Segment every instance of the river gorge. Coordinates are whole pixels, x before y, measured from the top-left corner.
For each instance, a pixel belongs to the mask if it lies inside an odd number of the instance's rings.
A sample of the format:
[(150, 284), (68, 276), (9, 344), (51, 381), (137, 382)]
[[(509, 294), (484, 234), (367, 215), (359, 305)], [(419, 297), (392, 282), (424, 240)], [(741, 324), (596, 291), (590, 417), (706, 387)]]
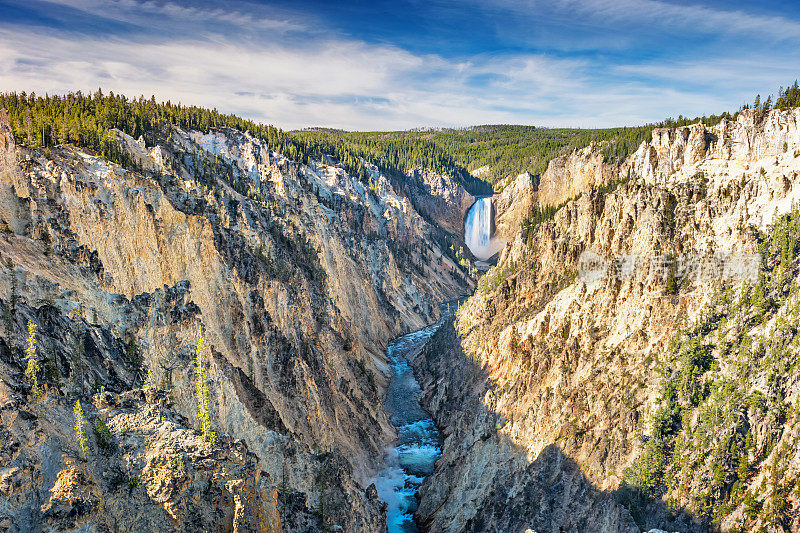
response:
[[(380, 498), (387, 506), (387, 525), (389, 533), (416, 533), (418, 529), (413, 517), (419, 502), (418, 490), (426, 476), (433, 473), (436, 460), (441, 456), (441, 437), (430, 416), (420, 405), (422, 392), (410, 364), (432, 336), (447, 320), (451, 320), (462, 300), (440, 304), (441, 318), (434, 324), (392, 340), (389, 344), (386, 352), (391, 364), (392, 373), (385, 400), (385, 405), (397, 433), (397, 440), (394, 446), (388, 450), (386, 457), (387, 466), (375, 482)], [(464, 238), (471, 252), (480, 259), (489, 259), (503, 244), (493, 237), (493, 212), (491, 196), (477, 199), (465, 216)]]
[(384, 403), (398, 434), (396, 443), (387, 453), (387, 467), (376, 481), (379, 496), (387, 505), (387, 524), (389, 533), (412, 533), (418, 531), (412, 516), (418, 505), (417, 491), (425, 477), (433, 472), (435, 462), (441, 455), (440, 436), (430, 416), (420, 405), (421, 390), (410, 365), (411, 361), (445, 320), (452, 317), (449, 305), (445, 305), (441, 319), (435, 324), (392, 340), (387, 349), (393, 372)]
[[(470, 173), (387, 172), (365, 161), (355, 171), (314, 151), (288, 158), (276, 132), (259, 136), (231, 127), (165, 125), (148, 140), (107, 126), (102, 137), (116, 148), (105, 157), (91, 148), (67, 143), (41, 148), (14, 136), (44, 101), (24, 99), (23, 111), (0, 116), (0, 529), (19, 532), (60, 531), (400, 532), (565, 531), (798, 531), (798, 476), (800, 284), (800, 109), (739, 112), (735, 119), (655, 130), (622, 160), (607, 160), (593, 144), (553, 158), (542, 175), (510, 175), (496, 194), (469, 181)], [(732, 273), (735, 258), (755, 258), (755, 279), (696, 279), (683, 266), (691, 259), (705, 272)], [(581, 274), (583, 252), (592, 252), (610, 267), (589, 284)]]

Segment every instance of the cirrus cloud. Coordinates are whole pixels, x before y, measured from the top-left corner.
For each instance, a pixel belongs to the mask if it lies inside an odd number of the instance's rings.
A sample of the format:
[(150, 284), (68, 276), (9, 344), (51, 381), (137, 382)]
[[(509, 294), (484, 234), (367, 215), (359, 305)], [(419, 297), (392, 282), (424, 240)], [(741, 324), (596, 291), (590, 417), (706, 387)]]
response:
[[(32, 4), (32, 12), (0, 20), (0, 89), (56, 93), (101, 88), (133, 96), (139, 94), (211, 107), (287, 128), (321, 125), (351, 129), (396, 129), (423, 126), (461, 126), (480, 123), (525, 123), (549, 126), (610, 126), (640, 123), (669, 116), (711, 113), (734, 108), (757, 91), (765, 92), (787, 82), (798, 54), (791, 49), (770, 58), (751, 45), (752, 53), (732, 55), (730, 48), (704, 51), (704, 55), (639, 55), (568, 51), (536, 45), (508, 47), (489, 46), (474, 54), (454, 54), (443, 48), (424, 50), (354, 34), (312, 12), (276, 6), (237, 4), (225, 11), (213, 5), (131, 0), (97, 1), (62, 0)], [(657, 18), (666, 24), (675, 24), (689, 16), (704, 16), (710, 25), (726, 23), (726, 30), (746, 34), (768, 25), (783, 28), (770, 38), (792, 39), (793, 20), (692, 6), (674, 7), (657, 0), (623, 0), (623, 4), (597, 0), (534, 4), (497, 0), (498, 17), (514, 13), (519, 18), (571, 13), (578, 28), (599, 17), (595, 25), (619, 26)], [(64, 20), (85, 20), (85, 24), (64, 24)]]

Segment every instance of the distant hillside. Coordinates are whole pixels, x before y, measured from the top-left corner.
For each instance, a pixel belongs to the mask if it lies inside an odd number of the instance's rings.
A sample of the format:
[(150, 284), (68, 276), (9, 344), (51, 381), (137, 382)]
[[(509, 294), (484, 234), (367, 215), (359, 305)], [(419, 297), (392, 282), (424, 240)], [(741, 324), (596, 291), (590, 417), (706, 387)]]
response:
[[(382, 168), (399, 168), (405, 170), (415, 166), (460, 178), (468, 189), (477, 185), (463, 174), (488, 166), (488, 171), (481, 173), (479, 178), (496, 186), (501, 180), (526, 172), (539, 175), (544, 172), (550, 160), (593, 143), (601, 143), (600, 151), (608, 161), (622, 161), (644, 142), (650, 142), (653, 129), (661, 127), (674, 128), (700, 122), (707, 126), (714, 126), (723, 119), (734, 120), (738, 112), (690, 118), (682, 116), (640, 126), (600, 129), (552, 128), (518, 125), (482, 125), (458, 129), (417, 129), (405, 131), (345, 132), (321, 128), (302, 132), (297, 135), (330, 141), (336, 137), (354, 151)], [(764, 99), (757, 95), (753, 104), (746, 104), (739, 109), (754, 109), (763, 113), (773, 109), (783, 109), (800, 105), (800, 88), (796, 82), (785, 89), (781, 88), (775, 100), (770, 96)]]
[[(374, 153), (394, 154), (396, 146), (413, 146), (418, 153), (430, 152), (442, 154), (441, 158), (448, 163), (438, 168), (445, 170), (450, 166), (470, 172), (488, 165), (488, 170), (479, 177), (496, 186), (502, 180), (527, 171), (534, 175), (543, 173), (549, 161), (558, 156), (586, 146), (593, 142), (604, 143), (602, 151), (606, 159), (621, 160), (636, 150), (641, 143), (650, 140), (652, 129), (659, 126), (674, 126), (692, 122), (702, 121), (712, 125), (728, 114), (707, 118), (668, 120), (656, 125), (602, 129), (543, 128), (532, 126), (510, 125), (483, 125), (460, 129), (427, 130), (417, 131), (348, 133), (340, 135), (353, 147), (364, 147)], [(401, 157), (392, 161), (399, 166), (413, 166), (415, 160), (408, 161)]]

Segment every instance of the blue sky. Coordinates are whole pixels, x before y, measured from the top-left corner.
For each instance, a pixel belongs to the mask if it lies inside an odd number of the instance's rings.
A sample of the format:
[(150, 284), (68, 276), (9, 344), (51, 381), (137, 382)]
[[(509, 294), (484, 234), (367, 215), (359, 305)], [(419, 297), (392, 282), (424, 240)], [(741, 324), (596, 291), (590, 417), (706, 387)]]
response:
[(215, 2), (112, 0), (0, 0), (0, 90), (60, 92), (101, 88), (131, 95), (140, 94), (216, 108), (289, 129), (314, 125), (369, 130), (496, 123), (596, 127), (638, 124), (680, 114), (693, 116), (735, 109), (758, 93), (768, 94), (800, 77), (800, 2), (703, 2), (653, 0), (435, 0), (323, 2), (307, 1)]

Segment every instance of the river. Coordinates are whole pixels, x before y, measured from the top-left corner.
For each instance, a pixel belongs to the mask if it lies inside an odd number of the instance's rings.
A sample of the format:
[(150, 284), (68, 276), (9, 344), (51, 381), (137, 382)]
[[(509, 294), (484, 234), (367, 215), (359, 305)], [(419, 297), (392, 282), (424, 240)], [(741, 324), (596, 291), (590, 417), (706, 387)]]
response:
[(441, 437), (430, 416), (420, 405), (421, 390), (410, 365), (411, 361), (444, 321), (452, 318), (457, 306), (456, 302), (442, 304), (442, 318), (435, 324), (392, 340), (386, 350), (393, 369), (393, 374), (388, 388), (385, 406), (399, 435), (394, 447), (387, 451), (386, 468), (375, 481), (379, 496), (387, 505), (387, 523), (389, 533), (412, 533), (418, 531), (412, 516), (418, 505), (417, 491), (425, 477), (433, 473), (435, 461), (441, 456)]

